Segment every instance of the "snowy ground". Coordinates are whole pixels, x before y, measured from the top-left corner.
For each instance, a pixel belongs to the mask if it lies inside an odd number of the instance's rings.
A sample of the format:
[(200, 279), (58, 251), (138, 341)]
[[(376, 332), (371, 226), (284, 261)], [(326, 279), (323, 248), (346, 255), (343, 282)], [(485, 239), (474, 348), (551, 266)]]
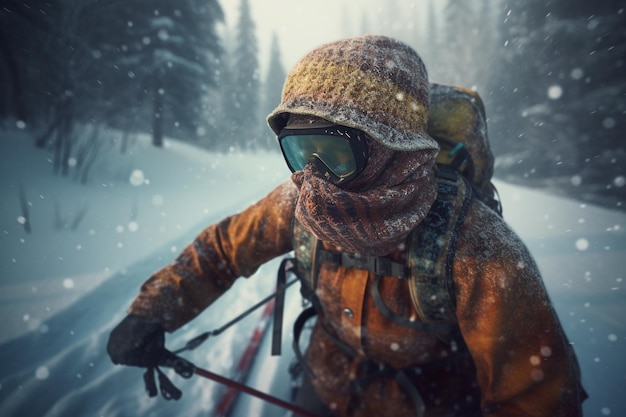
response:
[[(111, 366), (104, 349), (109, 330), (119, 321), (142, 280), (174, 257), (204, 226), (259, 199), (289, 174), (278, 154), (213, 154), (170, 140), (165, 149), (154, 149), (146, 139), (139, 139), (124, 156), (118, 148), (110, 148), (94, 168), (89, 185), (80, 185), (68, 178), (51, 176), (50, 154), (34, 148), (26, 130), (10, 132), (0, 131), (0, 312), (3, 318), (0, 335), (0, 413), (3, 417), (68, 416), (206, 416), (212, 409), (221, 386), (196, 377), (188, 381), (172, 378), (185, 394), (178, 403), (145, 397), (140, 370)], [(553, 301), (581, 362), (584, 384), (591, 397), (585, 404), (585, 416), (626, 416), (626, 400), (619, 389), (626, 381), (626, 361), (622, 357), (626, 343), (625, 240), (626, 215), (498, 182), (505, 209), (505, 218), (528, 244), (537, 259)], [(168, 339), (168, 346), (175, 348), (200, 331), (215, 329), (252, 303), (273, 291), (277, 261), (263, 267), (255, 278), (240, 281), (206, 313)], [(210, 340), (186, 357), (214, 372), (227, 375), (256, 319), (252, 316), (234, 329)], [(268, 373), (284, 381), (284, 363), (266, 359), (257, 371), (268, 390)], [(25, 234), (18, 196), (21, 185), (28, 199), (32, 233)], [(291, 302), (289, 311), (297, 310), (298, 302)], [(262, 348), (259, 358), (268, 358)], [(286, 340), (282, 351), (289, 351)], [(259, 410), (259, 403), (249, 410)]]

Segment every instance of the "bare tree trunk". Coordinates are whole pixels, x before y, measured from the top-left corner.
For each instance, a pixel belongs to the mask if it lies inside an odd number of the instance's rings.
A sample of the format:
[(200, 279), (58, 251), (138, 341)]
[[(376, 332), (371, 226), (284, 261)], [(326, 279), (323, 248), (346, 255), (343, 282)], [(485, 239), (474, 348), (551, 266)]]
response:
[(159, 93), (159, 89), (157, 86), (155, 93), (154, 103), (153, 126), (153, 145), (157, 147), (163, 147), (163, 105), (164, 99), (163, 94)]
[(73, 97), (64, 97), (61, 101), (57, 110), (57, 116), (59, 119), (59, 128), (57, 131), (56, 140), (54, 147), (53, 169), (55, 174), (61, 173), (63, 176), (67, 176), (69, 172), (69, 162), (73, 145), (74, 139), (72, 135), (74, 121), (73, 106)]
[(11, 43), (6, 40), (8, 37), (3, 34), (2, 30), (0, 30), (0, 56), (4, 56), (4, 60), (9, 76), (9, 81), (11, 101), (13, 106), (13, 113), (16, 118), (23, 121), (28, 122), (28, 117), (23, 98), (23, 91), (22, 82), (15, 56), (11, 49)]
[(80, 180), (81, 184), (86, 184), (88, 180), (88, 176), (97, 158), (97, 156), (102, 146), (102, 142), (100, 139), (100, 130), (101, 126), (99, 124), (93, 133), (90, 146), (88, 155), (85, 160), (83, 167), (81, 171), (81, 175)]
[(92, 130), (88, 138), (80, 141), (76, 155), (76, 163), (74, 177), (75, 180), (79, 180), (82, 184), (86, 183), (89, 170), (94, 162), (101, 146), (100, 139), (101, 124), (91, 125)]
[[(76, 161), (74, 175), (74, 180), (79, 180), (81, 170), (87, 155), (89, 151), (89, 147), (90, 141), (86, 140), (81, 140), (83, 141), (78, 141), (77, 152), (76, 150), (75, 159)], [(91, 136), (93, 136), (95, 127), (92, 126)]]
[(32, 233), (31, 232), (31, 227), (29, 207), (24, 186), (20, 183), (19, 190), (19, 197), (22, 214), (24, 231), (28, 234)]
[(53, 169), (53, 174), (58, 174), (61, 169), (62, 159), (63, 139), (64, 141), (63, 128), (63, 120), (58, 123), (62, 126), (56, 130), (56, 140), (54, 143)]
[(123, 132), (122, 137), (120, 149), (121, 154), (125, 154), (128, 148), (129, 137), (130, 135), (129, 131), (127, 129)]
[(68, 176), (69, 172), (69, 161), (71, 157), (71, 153), (73, 145), (74, 139), (72, 135), (73, 125), (73, 113), (72, 115), (71, 103), (68, 110), (70, 113), (66, 115), (63, 126), (64, 143), (63, 144), (62, 167), (62, 176)]
[(53, 118), (53, 119), (44, 132), (36, 139), (35, 143), (36, 147), (41, 148), (45, 147), (49, 143), (49, 139), (55, 132), (59, 128), (60, 120), (57, 118)]
[(89, 206), (86, 202), (82, 207), (78, 208), (77, 211), (74, 216), (70, 229), (73, 231), (77, 230), (80, 224), (88, 212)]

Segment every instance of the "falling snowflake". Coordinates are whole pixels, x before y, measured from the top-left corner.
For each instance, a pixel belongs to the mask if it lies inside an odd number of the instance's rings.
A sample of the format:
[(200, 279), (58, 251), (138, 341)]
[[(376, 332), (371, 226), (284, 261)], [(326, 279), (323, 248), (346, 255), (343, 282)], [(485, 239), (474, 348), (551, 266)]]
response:
[(577, 240), (575, 244), (576, 248), (580, 251), (584, 251), (588, 249), (589, 247), (589, 242), (587, 239), (581, 238)]
[(578, 80), (582, 78), (584, 74), (584, 72), (582, 68), (578, 67), (573, 69), (572, 70), (570, 73), (571, 78), (575, 80)]
[(129, 179), (130, 184), (134, 186), (141, 186), (145, 181), (145, 177), (143, 171), (138, 169), (136, 169), (132, 171), (132, 172)]
[(602, 126), (606, 129), (610, 129), (614, 128), (617, 124), (616, 120), (614, 118), (610, 117), (606, 117), (602, 122)]
[(163, 205), (164, 201), (164, 197), (162, 195), (156, 194), (152, 197), (152, 204), (155, 206), (159, 206)]
[(40, 380), (44, 380), (48, 378), (50, 374), (49, 369), (45, 366), (41, 366), (37, 368), (35, 374), (36, 378)]
[(563, 94), (563, 90), (561, 86), (557, 85), (553, 85), (548, 88), (548, 93), (547, 91), (548, 96), (550, 99), (555, 100), (559, 99), (562, 95)]

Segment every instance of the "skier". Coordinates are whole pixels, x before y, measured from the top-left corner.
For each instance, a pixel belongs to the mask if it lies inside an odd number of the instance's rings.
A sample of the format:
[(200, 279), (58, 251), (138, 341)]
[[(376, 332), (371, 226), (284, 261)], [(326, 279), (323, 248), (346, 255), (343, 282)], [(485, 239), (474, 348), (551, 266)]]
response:
[(164, 332), (173, 332), (198, 315), (230, 287), (237, 277), (249, 277), (265, 262), (295, 249), (297, 230), (314, 237), (326, 257), (311, 261), (311, 279), (307, 281), (318, 317), (305, 355), (307, 372), (297, 403), (320, 416), (569, 416), (580, 416), (585, 393), (581, 386), (578, 364), (547, 294), (534, 260), (518, 237), (494, 210), (475, 198), (471, 199), (455, 241), (452, 274), (454, 332), (429, 332), (420, 317), (408, 279), (398, 279), (397, 269), (370, 270), (338, 264), (335, 257), (373, 260), (376, 265), (404, 265), (413, 256), (406, 251), (413, 232), (428, 215), (438, 198), (436, 157), (440, 146), (427, 132), (430, 89), (424, 64), (413, 49), (394, 39), (374, 35), (341, 40), (318, 47), (303, 57), (288, 75), (279, 106), (268, 117), (293, 176), (245, 210), (208, 227), (172, 262), (146, 280), (124, 319), (111, 333), (107, 349), (114, 363), (153, 368), (174, 355), (164, 348)]

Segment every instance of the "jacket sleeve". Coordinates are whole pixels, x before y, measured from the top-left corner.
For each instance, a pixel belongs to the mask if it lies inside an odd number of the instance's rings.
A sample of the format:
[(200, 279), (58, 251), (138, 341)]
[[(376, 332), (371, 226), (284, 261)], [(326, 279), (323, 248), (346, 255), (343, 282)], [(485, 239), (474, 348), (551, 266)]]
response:
[(248, 277), (255, 273), (260, 265), (292, 249), (291, 232), (294, 205), (297, 198), (297, 188), (289, 179), (277, 187), (264, 198), (246, 209), (206, 228), (180, 254), (174, 262), (155, 273), (143, 284), (138, 295), (130, 306), (129, 313), (152, 319), (160, 324), (168, 331), (174, 331), (194, 318), (231, 286), (235, 279), (241, 276)]
[(550, 301), (534, 260), (515, 233), (501, 220), (482, 205), (474, 203), (458, 244), (454, 268), (457, 314), (462, 334), (476, 365), (478, 382), (481, 390), (483, 413), (487, 416), (515, 417), (519, 416), (572, 417), (581, 416), (581, 403), (586, 395), (581, 387), (578, 363)]

